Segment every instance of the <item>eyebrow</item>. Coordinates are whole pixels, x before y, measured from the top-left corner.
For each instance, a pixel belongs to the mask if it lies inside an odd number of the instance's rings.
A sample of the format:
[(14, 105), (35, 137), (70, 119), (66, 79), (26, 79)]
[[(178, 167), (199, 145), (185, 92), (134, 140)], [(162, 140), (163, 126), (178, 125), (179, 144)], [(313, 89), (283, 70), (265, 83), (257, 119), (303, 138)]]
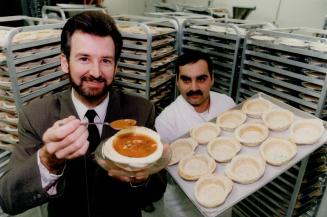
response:
[[(197, 75), (196, 79), (201, 79), (210, 77), (206, 74), (203, 74), (198, 76)], [(180, 78), (183, 79), (191, 79), (191, 77), (184, 75), (180, 75)]]
[(210, 77), (209, 76), (205, 74), (202, 75), (198, 76), (197, 75), (196, 79), (202, 79)]
[[(86, 57), (90, 57), (91, 55), (84, 53), (78, 53), (77, 52), (76, 57), (81, 57), (79, 56)], [(103, 56), (100, 58), (110, 59), (114, 59), (114, 56), (109, 55), (107, 56)]]

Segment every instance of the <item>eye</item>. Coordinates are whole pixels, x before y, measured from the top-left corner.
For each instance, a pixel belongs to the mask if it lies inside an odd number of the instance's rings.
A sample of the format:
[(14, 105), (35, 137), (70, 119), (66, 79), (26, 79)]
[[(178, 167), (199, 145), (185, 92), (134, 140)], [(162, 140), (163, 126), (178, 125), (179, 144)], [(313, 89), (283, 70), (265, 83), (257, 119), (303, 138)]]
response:
[(88, 60), (88, 58), (86, 57), (80, 57), (79, 60), (81, 62), (87, 62)]
[(111, 64), (112, 62), (112, 60), (110, 59), (103, 59), (103, 63), (107, 64)]
[(202, 82), (202, 83), (206, 81), (208, 78), (207, 76), (201, 76), (197, 78), (197, 81)]
[(190, 78), (185, 76), (181, 76), (180, 79), (181, 79), (183, 83), (190, 83), (191, 81), (191, 79)]

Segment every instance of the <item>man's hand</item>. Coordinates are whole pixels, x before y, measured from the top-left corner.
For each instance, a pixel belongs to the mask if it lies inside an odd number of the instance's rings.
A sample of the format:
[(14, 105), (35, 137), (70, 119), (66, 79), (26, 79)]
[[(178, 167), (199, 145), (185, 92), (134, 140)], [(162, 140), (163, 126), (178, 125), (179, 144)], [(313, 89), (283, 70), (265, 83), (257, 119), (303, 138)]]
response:
[(52, 173), (57, 174), (61, 172), (63, 167), (66, 160), (77, 158), (84, 155), (87, 151), (89, 144), (88, 139), (88, 131), (85, 125), (80, 125), (81, 121), (73, 116), (60, 120), (56, 121), (43, 135), (43, 140), (44, 146), (40, 150), (40, 159), (42, 164)]

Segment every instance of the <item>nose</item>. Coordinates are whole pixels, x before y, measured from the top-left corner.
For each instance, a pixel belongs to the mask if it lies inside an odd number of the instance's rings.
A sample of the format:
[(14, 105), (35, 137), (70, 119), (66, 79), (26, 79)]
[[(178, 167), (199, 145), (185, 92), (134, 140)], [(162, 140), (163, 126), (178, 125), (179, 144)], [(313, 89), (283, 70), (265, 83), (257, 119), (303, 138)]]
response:
[(93, 77), (98, 78), (100, 76), (101, 72), (99, 63), (95, 62), (96, 63), (93, 63), (91, 68), (89, 72), (89, 75), (90, 73)]
[(198, 85), (196, 81), (195, 79), (195, 81), (193, 80), (191, 84), (191, 90), (196, 91), (194, 90), (198, 90)]

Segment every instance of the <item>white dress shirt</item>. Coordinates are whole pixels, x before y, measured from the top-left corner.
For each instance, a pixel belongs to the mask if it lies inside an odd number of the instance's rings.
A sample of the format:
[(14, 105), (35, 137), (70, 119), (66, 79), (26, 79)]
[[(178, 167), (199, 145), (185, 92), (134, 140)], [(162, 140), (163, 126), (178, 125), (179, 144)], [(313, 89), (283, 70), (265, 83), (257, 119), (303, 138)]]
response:
[[(88, 122), (88, 120), (86, 116), (85, 117), (86, 112), (90, 109), (94, 109), (98, 115), (94, 118), (94, 122), (104, 122), (108, 105), (109, 101), (109, 93), (107, 96), (100, 104), (93, 108), (89, 108), (86, 106), (77, 98), (76, 98), (74, 94), (76, 92), (72, 89), (71, 95), (73, 103), (78, 115), (78, 118), (83, 121)], [(57, 192), (56, 188), (56, 184), (54, 184), (58, 179), (60, 177), (64, 174), (63, 173), (58, 175), (52, 174), (48, 171), (48, 169), (41, 163), (39, 154), (39, 150), (38, 149), (37, 156), (37, 161), (41, 176), (42, 189), (43, 188), (47, 188), (45, 187), (52, 186), (46, 191), (50, 195), (55, 195)], [(102, 123), (97, 126), (100, 135), (101, 137), (103, 127)]]

